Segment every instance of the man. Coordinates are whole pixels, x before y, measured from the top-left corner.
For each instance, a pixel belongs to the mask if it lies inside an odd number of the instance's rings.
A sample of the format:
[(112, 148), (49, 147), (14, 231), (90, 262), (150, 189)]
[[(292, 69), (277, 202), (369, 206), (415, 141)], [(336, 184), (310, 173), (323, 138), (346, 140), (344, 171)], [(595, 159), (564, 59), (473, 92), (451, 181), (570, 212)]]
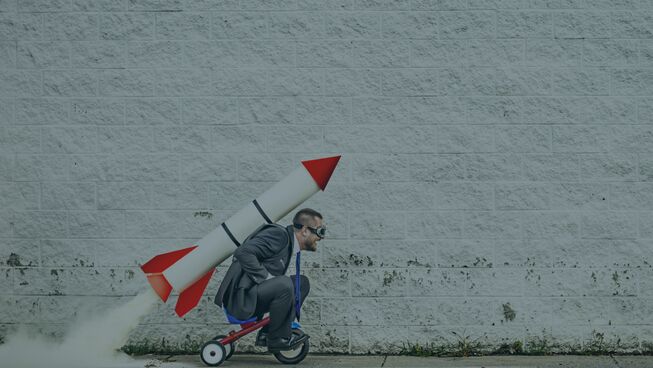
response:
[(291, 325), (294, 318), (299, 316), (299, 310), (310, 290), (308, 277), (295, 275), (290, 277), (285, 276), (289, 265), (295, 254), (296, 267), (299, 268), (300, 251), (316, 251), (318, 242), (324, 238), (326, 230), (322, 223), (322, 215), (314, 210), (306, 208), (297, 212), (293, 219), (293, 224), (285, 228), (275, 224), (266, 226), (251, 236), (235, 251), (232, 263), (221, 284), (215, 299), (216, 304), (226, 309), (229, 314), (240, 320), (246, 320), (254, 316), (260, 318), (269, 311), (270, 323), (259, 331), (255, 345), (267, 346), (270, 351), (287, 350), (308, 339), (308, 335), (292, 334)]

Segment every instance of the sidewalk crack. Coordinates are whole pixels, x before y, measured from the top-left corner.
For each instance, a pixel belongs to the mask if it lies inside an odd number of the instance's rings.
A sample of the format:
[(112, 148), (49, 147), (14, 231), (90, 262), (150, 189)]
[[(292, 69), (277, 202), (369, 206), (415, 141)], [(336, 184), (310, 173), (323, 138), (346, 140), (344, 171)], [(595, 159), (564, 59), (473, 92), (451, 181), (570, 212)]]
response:
[(610, 357), (613, 361), (616, 366), (616, 367), (621, 368), (620, 364), (618, 362), (615, 357), (611, 354)]
[(384, 359), (381, 365), (381, 367), (384, 367), (385, 364), (388, 356), (387, 353), (384, 357)]

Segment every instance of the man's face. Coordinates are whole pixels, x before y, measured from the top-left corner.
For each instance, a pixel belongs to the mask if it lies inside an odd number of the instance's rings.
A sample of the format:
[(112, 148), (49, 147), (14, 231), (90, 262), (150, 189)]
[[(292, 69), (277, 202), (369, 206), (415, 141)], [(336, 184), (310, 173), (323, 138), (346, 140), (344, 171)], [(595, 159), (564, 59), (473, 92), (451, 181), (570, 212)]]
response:
[[(310, 230), (304, 226), (302, 232), (304, 236), (303, 249), (310, 251), (317, 251), (317, 244), (321, 239), (315, 234)], [(322, 226), (322, 219), (315, 217), (309, 226), (315, 229)]]

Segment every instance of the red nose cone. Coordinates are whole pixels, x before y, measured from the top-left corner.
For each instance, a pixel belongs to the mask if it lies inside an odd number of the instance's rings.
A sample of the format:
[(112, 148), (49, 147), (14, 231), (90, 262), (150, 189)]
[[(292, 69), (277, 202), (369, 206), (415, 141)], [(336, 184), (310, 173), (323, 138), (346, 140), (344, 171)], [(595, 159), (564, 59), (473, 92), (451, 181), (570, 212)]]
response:
[(302, 161), (302, 163), (311, 175), (318, 186), (321, 190), (325, 190), (325, 188), (330, 179), (330, 178), (338, 163), (341, 156), (333, 156), (314, 160)]

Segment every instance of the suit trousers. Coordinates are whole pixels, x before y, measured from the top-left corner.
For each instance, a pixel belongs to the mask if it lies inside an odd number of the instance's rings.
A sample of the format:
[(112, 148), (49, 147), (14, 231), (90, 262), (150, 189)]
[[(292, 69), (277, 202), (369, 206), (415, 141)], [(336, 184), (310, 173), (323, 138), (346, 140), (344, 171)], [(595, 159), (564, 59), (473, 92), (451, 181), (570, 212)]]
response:
[[(294, 295), (295, 285), (295, 275), (291, 276), (277, 276), (265, 281), (258, 285), (257, 300), (257, 304), (255, 314), (259, 319), (268, 311), (270, 318), (270, 323), (261, 330), (268, 333), (268, 340), (275, 340), (281, 338), (289, 338), (291, 335), (291, 324), (295, 317), (295, 299)], [(310, 290), (310, 284), (308, 279), (305, 275), (300, 275), (300, 298), (302, 305)]]

